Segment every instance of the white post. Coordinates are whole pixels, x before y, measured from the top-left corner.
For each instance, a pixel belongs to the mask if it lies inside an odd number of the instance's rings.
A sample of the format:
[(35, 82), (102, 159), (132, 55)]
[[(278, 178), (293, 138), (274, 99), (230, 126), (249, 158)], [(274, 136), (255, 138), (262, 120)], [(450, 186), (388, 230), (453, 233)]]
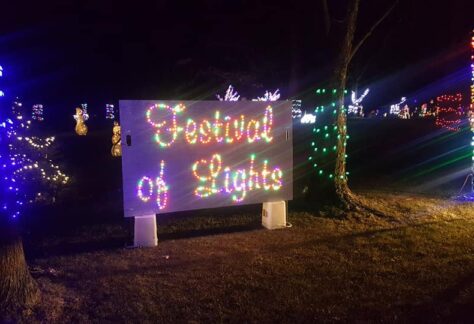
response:
[(157, 246), (158, 242), (157, 234), (156, 215), (149, 215), (145, 216), (134, 217), (134, 247), (153, 247)]
[(269, 230), (282, 228), (286, 227), (287, 221), (287, 201), (278, 201), (276, 202), (264, 202), (262, 212), (262, 225)]

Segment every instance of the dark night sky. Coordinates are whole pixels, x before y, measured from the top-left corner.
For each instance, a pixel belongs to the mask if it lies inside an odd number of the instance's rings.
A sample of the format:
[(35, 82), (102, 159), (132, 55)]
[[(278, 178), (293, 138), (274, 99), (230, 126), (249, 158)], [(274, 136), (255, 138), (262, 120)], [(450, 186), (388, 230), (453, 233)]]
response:
[[(4, 66), (5, 74), (2, 86), (10, 94), (19, 95), (27, 102), (42, 102), (58, 112), (70, 114), (77, 103), (86, 101), (103, 109), (105, 103), (127, 98), (141, 99), (148, 98), (212, 99), (215, 92), (224, 89), (229, 82), (235, 85), (243, 96), (251, 97), (262, 94), (266, 88), (280, 88), (284, 98), (298, 96), (326, 83), (330, 64), (333, 60), (346, 0), (329, 0), (332, 17), (332, 38), (325, 37), (321, 1), (188, 1), (146, 1), (51, 0), (47, 1), (12, 1), (2, 4), (0, 24), (0, 64)], [(433, 1), (400, 0), (398, 6), (369, 39), (352, 63), (351, 86), (372, 86), (371, 105), (387, 104), (403, 95), (436, 95), (433, 90), (444, 76), (453, 84), (467, 84), (470, 30), (474, 27), (474, 8), (472, 0)], [(357, 35), (359, 39), (394, 0), (362, 0)]]

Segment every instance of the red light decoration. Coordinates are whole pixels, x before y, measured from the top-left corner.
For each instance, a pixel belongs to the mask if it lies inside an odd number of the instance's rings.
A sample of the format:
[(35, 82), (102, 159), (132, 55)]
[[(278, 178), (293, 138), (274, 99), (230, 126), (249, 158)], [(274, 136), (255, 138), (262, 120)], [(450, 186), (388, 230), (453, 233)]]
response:
[(459, 131), (463, 114), (463, 110), (461, 105), (462, 101), (462, 93), (458, 93), (454, 95), (447, 94), (436, 97), (436, 117), (435, 122), (436, 126), (447, 129), (454, 132)]

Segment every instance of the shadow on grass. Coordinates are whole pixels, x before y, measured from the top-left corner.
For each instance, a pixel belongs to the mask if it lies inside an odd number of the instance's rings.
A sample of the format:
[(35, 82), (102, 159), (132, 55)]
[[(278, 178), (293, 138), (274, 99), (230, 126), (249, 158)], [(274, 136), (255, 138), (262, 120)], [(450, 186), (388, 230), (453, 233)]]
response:
[(201, 237), (217, 235), (251, 231), (262, 229), (262, 224), (254, 222), (246, 225), (239, 225), (220, 227), (205, 229), (187, 230), (174, 232), (160, 233), (158, 237), (159, 241), (164, 241), (181, 239), (185, 239), (197, 237)]
[[(474, 286), (474, 270), (466, 276), (462, 278), (454, 285), (442, 291), (436, 295), (429, 301), (420, 305), (414, 306), (410, 313), (409, 320), (415, 322), (434, 322), (442, 320), (453, 323), (467, 322), (471, 322), (474, 317), (474, 293), (471, 291)], [(468, 300), (461, 302), (456, 302), (463, 292), (469, 292), (470, 294)]]

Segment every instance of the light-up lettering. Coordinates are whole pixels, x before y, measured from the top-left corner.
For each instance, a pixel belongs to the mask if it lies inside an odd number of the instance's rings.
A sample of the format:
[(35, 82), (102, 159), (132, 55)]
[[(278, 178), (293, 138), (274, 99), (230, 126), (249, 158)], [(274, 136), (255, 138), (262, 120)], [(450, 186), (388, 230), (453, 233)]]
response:
[[(147, 109), (146, 116), (147, 122), (156, 128), (154, 138), (157, 143), (162, 147), (168, 147), (172, 145), (176, 140), (179, 134), (183, 129), (182, 127), (178, 127), (177, 122), (177, 115), (182, 113), (185, 109), (184, 105), (179, 104), (172, 108), (168, 105), (162, 104), (156, 104)], [(164, 120), (160, 122), (155, 122), (155, 120), (163, 120), (160, 118), (156, 118), (156, 112), (161, 110), (171, 112), (171, 120)], [(163, 138), (164, 133), (168, 133), (168, 139)], [(164, 126), (168, 125), (168, 127)]]
[(210, 160), (202, 159), (195, 162), (192, 167), (192, 172), (194, 176), (198, 181), (198, 185), (194, 191), (195, 195), (201, 198), (205, 198), (219, 193), (231, 195), (232, 202), (242, 202), (250, 191), (263, 189), (266, 191), (272, 190), (277, 191), (281, 189), (282, 185), (283, 172), (280, 168), (274, 167), (271, 172), (268, 169), (268, 160), (264, 160), (261, 164), (261, 171), (257, 170), (255, 166), (255, 154), (251, 154), (248, 169), (238, 169), (233, 172), (229, 166), (222, 168), (222, 158), (220, 154), (214, 154)]
[(186, 139), (189, 144), (195, 144), (197, 140), (197, 125), (192, 119), (188, 119), (187, 124), (186, 122), (185, 135)]
[(146, 120), (154, 129), (154, 140), (162, 148), (168, 148), (180, 139), (180, 133), (184, 133), (184, 139), (186, 144), (203, 144), (220, 143), (229, 144), (241, 142), (252, 143), (263, 141), (267, 143), (272, 143), (273, 109), (270, 105), (266, 107), (262, 117), (259, 119), (249, 119), (243, 114), (237, 117), (225, 116), (222, 120), (220, 111), (216, 109), (212, 122), (208, 119), (203, 119), (199, 121), (188, 118), (185, 123), (181, 123), (180, 116), (185, 113), (186, 108), (183, 104), (179, 104), (173, 107), (165, 104), (153, 104), (146, 112)]
[(224, 138), (220, 136), (221, 134), (221, 129), (223, 125), (223, 124), (220, 120), (220, 112), (218, 111), (215, 112), (215, 117), (213, 127), (213, 132), (215, 139), (216, 142), (218, 143), (222, 142)]
[(164, 179), (164, 173), (165, 161), (161, 160), (160, 167), (159, 176), (153, 181), (150, 177), (144, 176), (138, 181), (137, 188), (137, 196), (142, 202), (148, 203), (151, 199), (155, 190), (156, 190), (156, 203), (159, 209), (163, 209), (167, 206), (168, 198), (168, 194), (169, 188)]
[(285, 200), (291, 199), (293, 189), (291, 183), (293, 170), (291, 129), (292, 125), (290, 102), (255, 102), (179, 101), (124, 100), (120, 102), (120, 108), (124, 131), (127, 136), (127, 145), (123, 146), (124, 202), (124, 212), (126, 217), (246, 204)]

